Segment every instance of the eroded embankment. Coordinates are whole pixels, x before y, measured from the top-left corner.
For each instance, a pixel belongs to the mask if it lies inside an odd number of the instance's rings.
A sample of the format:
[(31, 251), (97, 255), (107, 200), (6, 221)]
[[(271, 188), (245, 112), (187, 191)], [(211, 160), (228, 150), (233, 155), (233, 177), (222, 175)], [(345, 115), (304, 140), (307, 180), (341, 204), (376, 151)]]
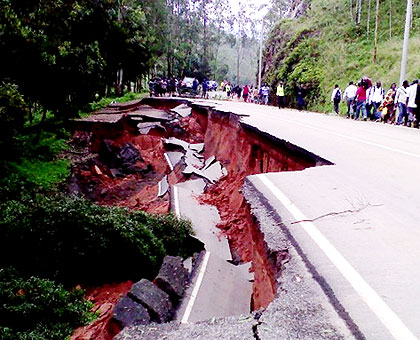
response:
[[(302, 170), (306, 168), (329, 163), (306, 151), (298, 148), (286, 142), (263, 133), (241, 122), (239, 116), (231, 113), (218, 111), (209, 106), (193, 103), (191, 115), (166, 118), (157, 113), (161, 121), (146, 132), (139, 130), (138, 122), (150, 122), (149, 118), (143, 116), (140, 120), (136, 108), (125, 111), (117, 118), (112, 111), (109, 116), (99, 115), (101, 119), (78, 123), (74, 137), (74, 144), (85, 151), (77, 151), (84, 156), (76, 159), (70, 191), (82, 193), (99, 204), (124, 206), (134, 209), (141, 209), (151, 213), (167, 213), (170, 208), (170, 191), (159, 197), (159, 183), (166, 174), (170, 186), (197, 176), (183, 173), (186, 166), (185, 162), (178, 163), (172, 170), (164, 157), (169, 147), (164, 142), (164, 138), (175, 137), (189, 143), (204, 143), (204, 160), (214, 156), (227, 170), (227, 175), (215, 184), (208, 183), (205, 193), (199, 198), (202, 203), (211, 204), (218, 208), (221, 219), (220, 228), (228, 238), (234, 262), (251, 262), (254, 275), (253, 294), (251, 304), (253, 310), (265, 307), (276, 297), (277, 283), (288, 254), (287, 250), (281, 251), (269, 249), (259, 226), (241, 192), (244, 181), (247, 176), (259, 173)], [(137, 110), (159, 110), (167, 112), (185, 101), (161, 99), (148, 99), (137, 106)], [(106, 318), (110, 318), (113, 306), (109, 306)]]
[(288, 255), (286, 251), (280, 252), (268, 249), (256, 220), (251, 213), (250, 208), (241, 191), (246, 176), (261, 173), (287, 171), (296, 171), (321, 164), (325, 164), (325, 161), (309, 153), (290, 144), (258, 131), (240, 122), (239, 116), (232, 114), (194, 106), (193, 115), (205, 132), (205, 157), (207, 158), (213, 155), (224, 164), (228, 171), (228, 175), (215, 185), (211, 186), (201, 198), (202, 202), (214, 205), (218, 208), (222, 221), (219, 226), (228, 237), (233, 256), (237, 261), (252, 262), (254, 277), (252, 304), (253, 309), (265, 307), (274, 299), (277, 289), (277, 279), (281, 273), (282, 266)]

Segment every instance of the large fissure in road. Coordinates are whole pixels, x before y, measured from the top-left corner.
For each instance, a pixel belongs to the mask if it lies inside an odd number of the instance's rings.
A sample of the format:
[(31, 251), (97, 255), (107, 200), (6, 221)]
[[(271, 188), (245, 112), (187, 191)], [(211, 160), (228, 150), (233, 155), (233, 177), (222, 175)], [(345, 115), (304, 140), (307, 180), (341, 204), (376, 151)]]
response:
[[(263, 133), (243, 123), (238, 115), (218, 110), (203, 102), (188, 103), (182, 100), (149, 98), (139, 103), (127, 104), (104, 110), (78, 123), (74, 139), (76, 144), (85, 148), (87, 154), (74, 165), (71, 190), (81, 193), (100, 204), (124, 206), (135, 209), (140, 209), (153, 213), (165, 213), (171, 210), (171, 186), (195, 178), (204, 178), (207, 184), (205, 191), (198, 199), (202, 203), (217, 206), (221, 221), (218, 226), (228, 240), (234, 264), (251, 262), (254, 275), (253, 291), (250, 303), (252, 310), (266, 307), (275, 298), (282, 269), (289, 256), (287, 249), (275, 251), (268, 248), (258, 223), (242, 193), (245, 178), (250, 175), (269, 172), (296, 171), (319, 165), (331, 164), (328, 161), (284, 141)], [(168, 153), (176, 154), (183, 142), (197, 146), (205, 144), (201, 153), (202, 161), (216, 159), (223, 167), (223, 176), (214, 181), (198, 171), (186, 171), (188, 165), (185, 159), (168, 165)], [(181, 115), (173, 113), (173, 109), (183, 104), (184, 108)], [(169, 184), (169, 190), (162, 192), (162, 182)], [(167, 143), (168, 139), (176, 138), (176, 144)]]

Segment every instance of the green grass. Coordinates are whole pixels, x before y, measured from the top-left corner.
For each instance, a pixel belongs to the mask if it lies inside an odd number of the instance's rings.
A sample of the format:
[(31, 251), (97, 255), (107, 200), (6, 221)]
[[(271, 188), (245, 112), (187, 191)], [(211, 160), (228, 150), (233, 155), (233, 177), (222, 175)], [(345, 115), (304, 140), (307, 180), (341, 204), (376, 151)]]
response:
[(87, 105), (87, 107), (83, 110), (79, 111), (79, 115), (82, 117), (86, 117), (89, 116), (92, 112), (106, 107), (112, 103), (115, 102), (121, 103), (126, 102), (133, 100), (142, 99), (148, 96), (148, 92), (137, 93), (129, 92), (124, 95), (125, 96), (119, 97), (104, 97), (97, 101), (98, 102), (93, 102)]
[[(393, 2), (393, 23), (392, 38), (389, 37), (388, 4), (381, 3), (380, 25), (378, 42), (377, 63), (373, 64), (374, 34), (374, 0), (372, 6), (369, 38), (366, 33), (367, 15), (367, 2), (363, 2), (362, 24), (358, 29), (352, 21), (350, 15), (349, 1), (343, 0), (312, 0), (310, 9), (306, 15), (296, 20), (287, 19), (280, 21), (278, 25), (273, 31), (265, 47), (271, 51), (275, 51), (274, 61), (267, 68), (264, 78), (275, 88), (279, 79), (283, 78), (289, 83), (289, 89), (286, 85), (286, 92), (293, 97), (293, 90), (290, 86), (291, 81), (303, 83), (310, 82), (319, 83), (319, 88), (314, 87), (311, 95), (307, 98), (309, 102), (309, 109), (322, 112), (332, 112), (333, 108), (330, 102), (330, 97), (334, 84), (338, 84), (343, 91), (350, 80), (357, 81), (366, 75), (370, 77), (373, 81), (380, 80), (385, 88), (389, 87), (392, 82), (398, 83), (399, 79), (403, 33), (405, 20), (405, 2)], [(410, 81), (420, 76), (420, 59), (417, 52), (420, 48), (420, 21), (419, 17), (420, 3), (415, 3), (413, 10), (414, 18), (412, 32), (410, 40), (410, 51), (407, 68), (407, 79)], [(296, 44), (295, 40), (297, 35), (305, 30), (313, 32)], [(292, 55), (294, 59), (291, 69), (286, 72), (281, 71)]]

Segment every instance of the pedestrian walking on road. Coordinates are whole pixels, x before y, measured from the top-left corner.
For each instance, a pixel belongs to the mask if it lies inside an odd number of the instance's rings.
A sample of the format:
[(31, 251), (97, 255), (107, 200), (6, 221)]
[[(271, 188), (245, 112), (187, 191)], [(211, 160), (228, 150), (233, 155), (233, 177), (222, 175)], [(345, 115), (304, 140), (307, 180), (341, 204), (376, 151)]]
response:
[(336, 114), (339, 114), (339, 106), (341, 99), (341, 91), (338, 84), (336, 84), (331, 94), (331, 101), (333, 102), (334, 106), (334, 110)]
[(378, 109), (382, 103), (384, 99), (385, 95), (385, 91), (382, 87), (380, 81), (377, 81), (375, 86), (370, 87), (368, 93), (368, 104), (370, 104), (373, 110), (372, 116), (376, 119), (376, 120), (381, 118), (381, 112), (378, 111)]
[(264, 105), (268, 105), (269, 95), (270, 89), (267, 84), (268, 83), (264, 83), (263, 87), (261, 89), (262, 101)]
[(253, 103), (257, 103), (258, 105), (259, 101), (259, 91), (257, 87), (257, 86), (253, 89), (252, 94), (252, 101)]
[(394, 102), (395, 97), (396, 93), (396, 84), (392, 82), (390, 89), (388, 90), (384, 100), (378, 110), (382, 112), (381, 114), (381, 118), (385, 124), (388, 120), (392, 123), (394, 120), (395, 107)]
[(231, 91), (231, 86), (228, 82), (225, 86), (226, 93), (227, 95), (227, 99), (231, 98), (230, 97)]
[(202, 83), (202, 97), (206, 99), (207, 97), (207, 93), (208, 87), (207, 80), (205, 77)]
[(302, 110), (305, 106), (306, 104), (304, 100), (304, 90), (302, 86), (301, 85), (297, 85), (295, 89), (297, 105), (298, 105), (298, 110)]
[(407, 104), (408, 100), (408, 96), (407, 89), (409, 85), (408, 81), (406, 79), (398, 89), (396, 93), (395, 100), (395, 102), (398, 108), (398, 117), (396, 121), (396, 125), (400, 125), (403, 123), (403, 119), (406, 126), (408, 123)]
[(277, 87), (277, 91), (276, 91), (278, 106), (279, 109), (285, 107), (285, 96), (284, 85), (283, 81), (280, 81), (279, 85)]
[(362, 82), (361, 82), (357, 85), (359, 86), (356, 92), (356, 110), (354, 119), (357, 120), (359, 119), (360, 112), (362, 112), (363, 118), (365, 120), (367, 120), (366, 99), (367, 99), (366, 84), (362, 84)]
[(408, 98), (408, 103), (407, 108), (408, 106), (409, 121), (413, 123), (413, 127), (418, 128), (419, 128), (420, 112), (420, 87), (419, 80), (415, 80), (407, 90)]
[(249, 85), (245, 85), (244, 89), (243, 90), (243, 94), (244, 102), (248, 102), (248, 98), (250, 90), (248, 86)]
[(354, 108), (356, 93), (358, 88), (354, 85), (353, 81), (350, 81), (344, 92), (344, 98), (347, 102), (347, 118), (353, 118), (355, 109)]

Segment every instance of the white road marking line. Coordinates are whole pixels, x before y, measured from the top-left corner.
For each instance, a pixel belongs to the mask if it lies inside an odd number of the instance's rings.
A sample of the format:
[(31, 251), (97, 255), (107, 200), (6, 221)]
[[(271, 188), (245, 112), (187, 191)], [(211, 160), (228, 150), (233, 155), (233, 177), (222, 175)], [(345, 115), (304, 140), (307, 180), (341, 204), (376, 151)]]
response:
[(187, 323), (197, 296), (197, 295), (202, 283), (205, 271), (207, 267), (210, 255), (210, 251), (206, 251), (203, 261), (201, 265), (200, 271), (189, 301), (181, 321), (181, 323)]
[(175, 170), (174, 169), (174, 168), (170, 160), (168, 155), (166, 154), (168, 153), (164, 153), (164, 156), (169, 166), (171, 171)]
[(174, 193), (174, 200), (175, 212), (176, 216), (180, 217), (179, 199), (178, 190), (178, 189), (176, 185), (173, 187)]
[(413, 153), (402, 150), (387, 146), (372, 142), (355, 137), (350, 136), (346, 135), (336, 132), (325, 129), (319, 128), (309, 124), (296, 122), (291, 120), (284, 119), (278, 118), (278, 120), (302, 126), (316, 130), (333, 135), (344, 138), (362, 143), (380, 148), (390, 151), (400, 153), (409, 156), (417, 158), (420, 158), (420, 154)]
[[(404, 324), (401, 320), (369, 285), (336, 248), (332, 244), (317, 228), (312, 222), (300, 222), (300, 224), (307, 233), (347, 280), (350, 284), (392, 335), (395, 339), (402, 340), (413, 340), (417, 338)], [(293, 216), (297, 220), (309, 220), (264, 174), (258, 174), (257, 176), (261, 181), (287, 209)]]

